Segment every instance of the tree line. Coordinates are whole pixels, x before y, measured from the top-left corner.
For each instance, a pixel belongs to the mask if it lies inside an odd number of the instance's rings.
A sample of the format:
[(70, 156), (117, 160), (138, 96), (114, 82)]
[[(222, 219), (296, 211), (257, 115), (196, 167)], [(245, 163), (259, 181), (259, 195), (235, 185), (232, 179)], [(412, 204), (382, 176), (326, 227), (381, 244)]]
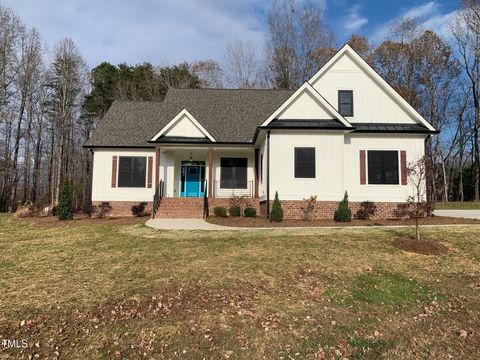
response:
[[(58, 204), (60, 185), (67, 176), (72, 182), (75, 209), (88, 211), (91, 186), (91, 154), (83, 146), (114, 100), (137, 100), (162, 101), (169, 87), (192, 88), (207, 87), (295, 89), (310, 78), (336, 51), (336, 34), (326, 26), (320, 8), (312, 4), (299, 5), (293, 0), (276, 0), (265, 18), (267, 28), (264, 51), (260, 54), (249, 42), (235, 39), (226, 45), (224, 59), (209, 59), (159, 67), (148, 62), (135, 65), (102, 63), (90, 70), (76, 44), (70, 38), (65, 38), (48, 50), (37, 29), (29, 29), (12, 9), (0, 5), (0, 211), (13, 211), (21, 204), (33, 203), (40, 207)], [(376, 45), (364, 36), (352, 34), (347, 42), (442, 134), (427, 139), (426, 154), (433, 170), (428, 179), (428, 196), (435, 201), (466, 200), (479, 200), (480, 180), (479, 144), (480, 24), (480, 0), (462, 0), (450, 28), (450, 42), (429, 29), (424, 29), (416, 18), (403, 18), (392, 25), (384, 40)]]

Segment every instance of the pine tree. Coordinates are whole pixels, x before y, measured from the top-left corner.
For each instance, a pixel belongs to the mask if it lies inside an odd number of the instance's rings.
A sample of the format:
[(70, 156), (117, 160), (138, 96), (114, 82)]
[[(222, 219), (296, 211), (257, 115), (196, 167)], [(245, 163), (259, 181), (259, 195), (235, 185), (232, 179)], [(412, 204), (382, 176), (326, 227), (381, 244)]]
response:
[(63, 221), (68, 220), (73, 220), (73, 190), (69, 178), (65, 177), (60, 190), (59, 202), (57, 210), (59, 220)]
[(352, 213), (350, 207), (349, 209), (348, 200), (348, 194), (346, 190), (342, 201), (339, 204), (334, 216), (335, 221), (340, 222), (351, 222), (352, 217)]
[(278, 195), (278, 191), (276, 191), (275, 196), (270, 215), (270, 221), (280, 222), (283, 221), (284, 214), (283, 211)]

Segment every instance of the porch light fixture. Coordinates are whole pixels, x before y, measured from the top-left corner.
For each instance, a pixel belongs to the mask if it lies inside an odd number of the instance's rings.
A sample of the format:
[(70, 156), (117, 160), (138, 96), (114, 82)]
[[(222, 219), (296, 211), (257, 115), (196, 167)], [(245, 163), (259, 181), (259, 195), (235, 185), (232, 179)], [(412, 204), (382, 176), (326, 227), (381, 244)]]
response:
[(189, 161), (192, 162), (193, 162), (192, 152), (191, 154), (190, 152), (190, 156)]

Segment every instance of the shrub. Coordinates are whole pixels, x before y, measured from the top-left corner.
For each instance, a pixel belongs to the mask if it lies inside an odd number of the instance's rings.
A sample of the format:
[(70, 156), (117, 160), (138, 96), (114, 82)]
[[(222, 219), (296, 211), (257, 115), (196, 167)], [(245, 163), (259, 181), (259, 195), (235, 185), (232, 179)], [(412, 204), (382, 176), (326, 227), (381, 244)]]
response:
[(348, 194), (346, 190), (343, 200), (339, 203), (337, 210), (335, 212), (334, 216), (334, 220), (338, 222), (350, 222), (352, 217), (351, 209), (349, 208), (348, 203)]
[(316, 203), (317, 197), (315, 196), (310, 196), (310, 198), (308, 199), (304, 199), (306, 202), (306, 207), (302, 209), (304, 215), (304, 219), (312, 223), (315, 219), (316, 211)]
[(283, 221), (283, 215), (284, 217), (283, 209), (280, 202), (278, 195), (278, 191), (276, 191), (275, 195), (275, 199), (274, 199), (270, 215), (270, 221), (279, 222)]
[(229, 211), (229, 215), (233, 217), (237, 217), (241, 215), (241, 213), (240, 206), (236, 205), (237, 206), (231, 206), (228, 211)]
[(96, 206), (92, 206), (92, 215), (95, 217), (100, 218), (104, 218), (108, 212), (112, 209), (112, 207), (109, 202), (102, 202), (100, 205)]
[(213, 211), (214, 211), (214, 215), (218, 217), (222, 217), (226, 218), (227, 216), (227, 211), (225, 207), (221, 206), (216, 206), (218, 207), (215, 207)]
[(73, 220), (73, 193), (72, 186), (67, 176), (65, 178), (61, 186), (58, 207), (57, 211), (58, 215), (58, 219), (62, 221), (69, 220)]
[(368, 220), (375, 215), (377, 208), (376, 204), (373, 202), (367, 201), (365, 201), (360, 204), (360, 208), (358, 210), (355, 215), (355, 218), (362, 220)]
[(24, 218), (33, 216), (33, 212), (32, 209), (31, 204), (25, 204), (25, 205), (18, 207), (14, 214), (13, 213), (13, 217), (18, 218)]
[(251, 207), (246, 207), (244, 211), (244, 216), (246, 217), (250, 217), (255, 218), (257, 214), (257, 213), (256, 209)]
[(139, 204), (135, 205), (133, 205), (131, 209), (132, 213), (132, 215), (139, 217), (144, 216), (145, 214), (145, 208), (147, 204), (147, 202), (140, 202)]

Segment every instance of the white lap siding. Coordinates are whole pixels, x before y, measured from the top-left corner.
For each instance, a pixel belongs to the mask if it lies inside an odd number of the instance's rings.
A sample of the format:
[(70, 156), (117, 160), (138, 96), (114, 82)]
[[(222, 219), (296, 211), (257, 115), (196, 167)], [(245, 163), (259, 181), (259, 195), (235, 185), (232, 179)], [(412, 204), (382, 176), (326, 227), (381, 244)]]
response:
[[(150, 150), (122, 149), (94, 149), (92, 189), (92, 201), (96, 202), (99, 201), (105, 202), (118, 201), (151, 202), (155, 191), (155, 153), (154, 149)], [(148, 173), (148, 159), (147, 164), (146, 183), (144, 187), (140, 188), (134, 188), (118, 187), (118, 178), (116, 182), (116, 187), (112, 187), (112, 160), (113, 156), (117, 156), (117, 175), (118, 177), (119, 158), (123, 156), (132, 156), (153, 157), (152, 176), (152, 187), (147, 189)]]

